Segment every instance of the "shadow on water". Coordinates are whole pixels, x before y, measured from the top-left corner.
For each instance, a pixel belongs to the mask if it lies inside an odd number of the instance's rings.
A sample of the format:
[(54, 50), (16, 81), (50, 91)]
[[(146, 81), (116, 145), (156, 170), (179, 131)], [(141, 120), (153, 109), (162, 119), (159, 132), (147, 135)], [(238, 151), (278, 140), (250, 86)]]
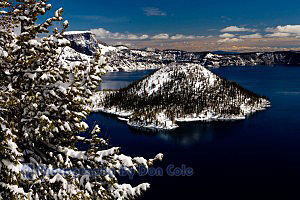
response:
[(223, 130), (227, 128), (232, 128), (231, 123), (239, 123), (237, 122), (189, 122), (185, 123), (178, 123), (179, 127), (177, 129), (173, 130), (154, 131), (152, 130), (147, 131), (138, 129), (129, 126), (129, 131), (137, 137), (143, 136), (146, 137), (156, 137), (169, 143), (173, 143), (173, 144), (185, 146), (192, 145), (198, 143), (202, 143), (211, 142), (214, 140), (220, 139), (231, 135), (232, 132), (228, 131), (220, 131), (221, 128)]
[[(126, 138), (131, 138), (132, 141), (139, 140), (147, 140), (153, 138), (169, 143), (176, 145), (185, 146), (193, 145), (195, 144), (212, 142), (216, 140), (221, 140), (227, 137), (233, 136), (235, 134), (240, 134), (239, 131), (242, 127), (247, 128), (248, 121), (254, 119), (266, 111), (262, 111), (250, 115), (244, 120), (217, 121), (211, 122), (178, 122), (179, 128), (172, 130), (156, 131), (140, 129), (135, 128), (128, 125), (126, 121), (119, 120), (117, 116), (115, 115), (99, 112), (92, 113), (85, 121), (92, 128), (96, 123), (101, 127), (102, 131), (101, 137), (114, 140), (118, 140), (122, 145), (122, 140)], [(86, 133), (82, 133), (81, 136), (86, 136)], [(88, 132), (92, 131), (90, 127), (87, 131)], [(117, 139), (115, 138), (117, 135)]]

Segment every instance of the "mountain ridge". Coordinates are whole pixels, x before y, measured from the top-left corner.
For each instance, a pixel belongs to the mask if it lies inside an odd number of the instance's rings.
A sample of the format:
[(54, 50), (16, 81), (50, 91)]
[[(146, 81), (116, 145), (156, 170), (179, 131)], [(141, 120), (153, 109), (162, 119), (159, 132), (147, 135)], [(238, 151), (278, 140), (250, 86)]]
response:
[(64, 35), (71, 43), (71, 47), (78, 52), (86, 55), (93, 56), (99, 49), (107, 59), (107, 71), (122, 71), (146, 69), (158, 69), (172, 63), (196, 63), (206, 67), (238, 66), (251, 66), (266, 65), (270, 66), (275, 65), (291, 65), (300, 66), (300, 52), (296, 51), (261, 52), (236, 53), (230, 52), (200, 52), (190, 52), (174, 49), (159, 50), (151, 48), (135, 49), (131, 49), (123, 45), (114, 46), (110, 46), (96, 39), (96, 36), (90, 32), (68, 32)]

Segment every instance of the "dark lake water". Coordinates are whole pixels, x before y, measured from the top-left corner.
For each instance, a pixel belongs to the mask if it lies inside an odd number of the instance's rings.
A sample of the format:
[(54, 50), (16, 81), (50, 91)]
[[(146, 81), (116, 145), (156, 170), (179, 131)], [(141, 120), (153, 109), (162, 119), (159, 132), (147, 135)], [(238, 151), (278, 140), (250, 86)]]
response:
[(139, 80), (151, 73), (152, 73), (156, 70), (138, 70), (140, 71), (135, 71), (125, 72), (127, 71), (113, 72), (107, 73), (106, 75), (102, 76), (102, 83), (99, 88), (100, 90), (107, 89), (118, 89), (127, 87), (128, 85), (134, 81)]
[[(165, 154), (164, 161), (156, 166), (166, 169), (168, 165), (173, 164), (177, 167), (185, 165), (194, 169), (194, 175), (190, 177), (173, 177), (166, 175), (159, 177), (136, 177), (128, 182), (134, 184), (149, 182), (152, 188), (140, 199), (148, 200), (159, 199), (269, 199), (299, 199), (300, 195), (300, 90), (300, 67), (290, 67), (284, 66), (272, 67), (259, 66), (255, 67), (232, 67), (213, 69), (212, 71), (230, 80), (235, 81), (248, 89), (262, 95), (268, 96), (272, 103), (272, 107), (262, 112), (257, 113), (242, 121), (210, 123), (190, 123), (180, 124), (180, 128), (165, 134), (151, 134), (128, 127), (126, 123), (106, 114), (92, 113), (86, 121), (91, 125), (96, 122), (102, 129), (103, 136), (110, 139), (110, 144), (122, 147), (122, 153), (132, 156), (141, 156), (149, 158), (160, 152)], [(103, 78), (105, 88), (117, 88), (125, 86), (130, 82), (142, 77), (149, 72), (142, 71), (130, 73), (126, 72), (113, 73)]]

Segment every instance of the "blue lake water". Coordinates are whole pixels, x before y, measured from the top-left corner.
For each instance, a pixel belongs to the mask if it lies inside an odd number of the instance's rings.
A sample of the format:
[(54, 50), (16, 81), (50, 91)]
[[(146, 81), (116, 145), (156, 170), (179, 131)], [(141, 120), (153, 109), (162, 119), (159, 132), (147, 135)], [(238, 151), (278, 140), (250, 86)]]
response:
[(113, 90), (127, 87), (128, 85), (134, 81), (139, 80), (151, 73), (155, 71), (156, 70), (138, 70), (140, 71), (135, 71), (125, 72), (127, 71), (113, 72), (107, 73), (106, 75), (102, 76), (102, 83), (99, 88), (100, 90), (109, 89), (113, 89)]
[[(264, 111), (256, 113), (245, 120), (232, 122), (198, 123), (186, 123), (180, 124), (180, 128), (165, 134), (149, 133), (130, 128), (123, 122), (110, 115), (95, 113), (91, 114), (86, 121), (90, 124), (98, 123), (102, 129), (102, 135), (110, 140), (110, 145), (122, 147), (122, 153), (132, 156), (154, 157), (158, 153), (164, 153), (165, 157), (163, 162), (156, 165), (156, 167), (161, 167), (165, 170), (171, 163), (180, 168), (183, 164), (194, 169), (194, 175), (190, 177), (174, 177), (166, 175), (159, 177), (136, 177), (126, 182), (136, 184), (149, 181), (151, 188), (141, 199), (231, 199), (279, 199), (299, 199), (300, 195), (300, 94), (300, 67), (279, 66), (275, 67), (258, 66), (256, 67), (228, 67), (211, 70), (229, 80), (237, 82), (248, 89), (262, 95), (268, 96), (272, 103), (272, 107)], [(115, 89), (126, 86), (131, 82), (145, 76), (149, 71), (131, 72), (124, 72), (112, 73), (103, 78), (102, 88), (110, 88)]]

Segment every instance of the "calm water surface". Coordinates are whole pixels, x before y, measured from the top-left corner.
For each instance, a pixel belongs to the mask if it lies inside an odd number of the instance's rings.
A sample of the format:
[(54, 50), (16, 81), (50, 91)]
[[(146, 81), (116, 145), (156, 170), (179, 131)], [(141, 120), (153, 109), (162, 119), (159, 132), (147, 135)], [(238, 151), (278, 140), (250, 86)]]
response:
[(113, 72), (107, 73), (106, 75), (102, 76), (102, 81), (103, 81), (99, 88), (100, 90), (109, 89), (118, 89), (127, 87), (128, 85), (134, 81), (139, 80), (151, 73), (152, 73), (156, 70), (141, 70), (139, 71), (135, 71), (125, 72), (127, 71)]
[[(183, 164), (194, 169), (194, 175), (190, 177), (171, 177), (166, 175), (161, 177), (136, 177), (126, 182), (134, 184), (149, 182), (152, 187), (141, 199), (239, 199), (299, 199), (300, 195), (300, 76), (300, 67), (288, 67), (284, 66), (272, 67), (232, 67), (213, 69), (212, 71), (259, 94), (268, 96), (273, 106), (265, 111), (254, 114), (245, 120), (233, 122), (205, 123), (188, 123), (180, 124), (180, 128), (165, 134), (151, 134), (128, 127), (126, 123), (118, 120), (114, 116), (98, 113), (91, 114), (86, 121), (91, 125), (97, 122), (101, 127), (103, 136), (110, 139), (110, 144), (122, 147), (122, 153), (133, 156), (142, 156), (149, 158), (160, 152), (164, 153), (165, 159), (159, 166), (165, 169), (171, 164), (179, 167)], [(111, 73), (102, 79), (104, 80), (101, 88), (108, 88), (115, 89), (126, 86), (131, 82), (145, 76), (149, 71)]]

